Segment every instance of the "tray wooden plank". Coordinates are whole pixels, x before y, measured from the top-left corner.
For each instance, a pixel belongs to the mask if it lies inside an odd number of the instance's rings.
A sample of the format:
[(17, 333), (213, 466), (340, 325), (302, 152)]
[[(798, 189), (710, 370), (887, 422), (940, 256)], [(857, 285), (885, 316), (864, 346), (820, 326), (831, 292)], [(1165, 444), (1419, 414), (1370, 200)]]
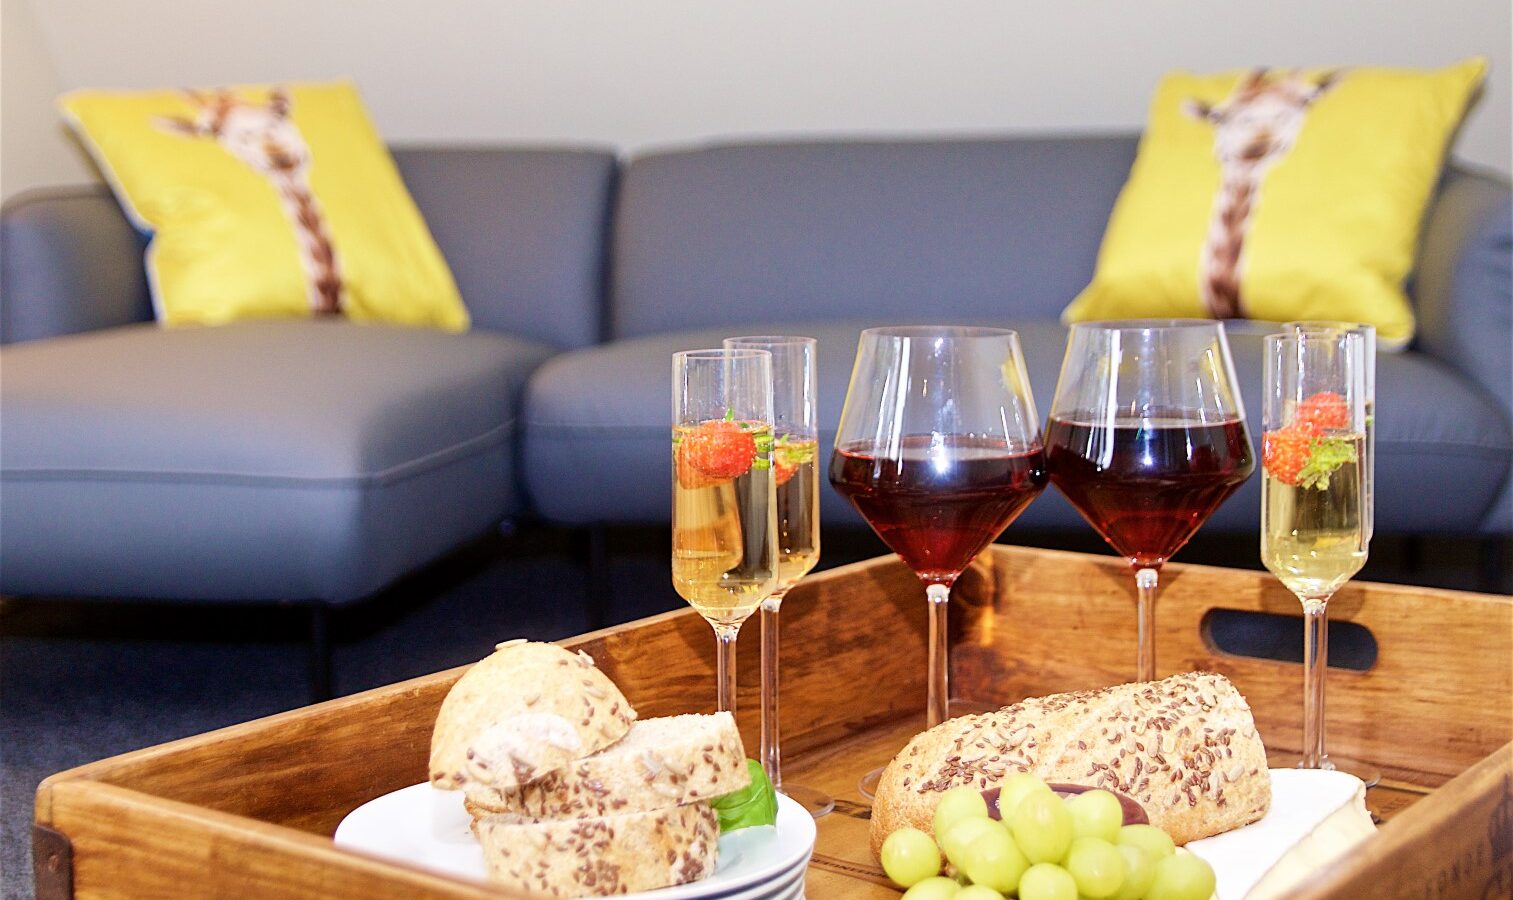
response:
[[(369, 799), (425, 779), (430, 730), (440, 703), (462, 668), (90, 764), (52, 777), (38, 789), (36, 820), (73, 841), (76, 897), (181, 896), (500, 897), (499, 889), (421, 872), (334, 847), (328, 838), (342, 815)], [(1451, 821), (1483, 831), (1508, 818), (1507, 804), (1489, 803), (1490, 777), (1477, 767), (1438, 793), (1427, 792), (1494, 753), (1513, 730), (1513, 712), (1504, 701), (1513, 691), (1513, 598), (1358, 583), (1342, 593), (1335, 612), (1372, 630), (1382, 650), (1369, 673), (1330, 672), (1331, 746), (1384, 766), (1394, 779), (1370, 794), (1371, 807), (1391, 823), (1371, 847), (1439, 840)], [(809, 880), (811, 897), (895, 897), (867, 852), (867, 812), (854, 788), (858, 775), (884, 762), (922, 727), (925, 607), (918, 580), (893, 557), (813, 575), (791, 593), (784, 605), (783, 722), (787, 777), (840, 797), (840, 812), (823, 820)], [(1128, 680), (1133, 653), (1133, 589), (1123, 564), (1105, 557), (995, 546), (962, 579), (953, 599), (953, 694), (1001, 704), (1032, 695)], [(1229, 674), (1249, 699), (1268, 745), (1285, 765), (1297, 740), (1301, 685), (1299, 666), (1225, 656), (1206, 642), (1203, 616), (1218, 607), (1296, 614), (1297, 603), (1262, 573), (1173, 565), (1166, 571), (1157, 622), (1162, 671), (1204, 667)], [(714, 640), (707, 625), (690, 611), (678, 611), (562, 642), (589, 651), (645, 716), (712, 709)], [(1372, 878), (1445, 877), (1424, 866), (1395, 869), (1392, 854), (1362, 854), (1340, 870), (1355, 881), (1318, 886), (1318, 897), (1343, 897)], [(749, 748), (757, 746), (756, 629), (750, 629), (742, 651), (740, 724)], [(1493, 870), (1476, 863), (1476, 845), (1457, 838), (1447, 843), (1470, 885)]]

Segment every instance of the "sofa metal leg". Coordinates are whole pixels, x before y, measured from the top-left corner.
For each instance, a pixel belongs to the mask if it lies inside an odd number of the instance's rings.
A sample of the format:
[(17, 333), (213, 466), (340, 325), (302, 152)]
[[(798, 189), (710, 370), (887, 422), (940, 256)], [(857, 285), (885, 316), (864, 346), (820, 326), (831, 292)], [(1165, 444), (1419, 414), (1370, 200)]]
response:
[(586, 582), (586, 607), (588, 626), (591, 630), (602, 628), (609, 624), (612, 589), (609, 570), (608, 527), (602, 524), (594, 524), (578, 530), (574, 537), (576, 555), (584, 569)]
[(330, 609), (326, 603), (317, 601), (308, 604), (309, 622), (309, 676), (312, 703), (331, 699), (333, 694), (332, 679), (332, 653), (330, 637)]

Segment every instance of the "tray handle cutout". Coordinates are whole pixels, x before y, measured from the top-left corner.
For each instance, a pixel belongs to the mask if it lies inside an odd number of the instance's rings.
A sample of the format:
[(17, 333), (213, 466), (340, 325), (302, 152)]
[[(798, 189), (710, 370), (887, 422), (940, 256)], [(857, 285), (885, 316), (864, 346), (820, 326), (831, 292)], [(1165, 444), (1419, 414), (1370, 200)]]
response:
[[(1227, 655), (1302, 664), (1304, 619), (1300, 616), (1222, 608), (1214, 608), (1205, 613), (1200, 625), (1203, 640), (1210, 650)], [(1356, 622), (1332, 619), (1329, 623), (1328, 667), (1365, 673), (1374, 667), (1378, 654), (1377, 640), (1369, 629)]]

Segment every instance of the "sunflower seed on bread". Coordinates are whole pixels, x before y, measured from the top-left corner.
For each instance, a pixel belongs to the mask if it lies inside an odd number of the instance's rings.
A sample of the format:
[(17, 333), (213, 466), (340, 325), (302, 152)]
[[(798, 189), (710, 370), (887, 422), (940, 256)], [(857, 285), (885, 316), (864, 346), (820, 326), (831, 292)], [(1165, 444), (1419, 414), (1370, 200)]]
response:
[(1152, 824), (1168, 832), (1177, 844), (1227, 831), (1262, 818), (1270, 804), (1270, 783), (1266, 754), (1247, 703), (1230, 681), (1219, 674), (1194, 672), (1161, 680), (1031, 698), (991, 713), (954, 718), (916, 736), (889, 764), (882, 776), (873, 805), (870, 840), (875, 855), (888, 833), (908, 825), (928, 831), (941, 794), (954, 786), (998, 787), (1010, 773), (1029, 772), (1044, 780), (1112, 789), (1133, 798), (1144, 808)]
[(634, 723), (625, 737), (609, 747), (531, 783), (503, 791), (475, 784), (465, 786), (466, 806), (474, 816), (503, 813), (542, 818), (586, 817), (648, 810), (700, 801), (745, 788), (750, 782), (741, 738), (731, 713), (721, 712), (710, 715), (694, 714), (644, 719)]
[(453, 686), (441, 706), (432, 738), (429, 779), (437, 788), (453, 790), (472, 784), (507, 790), (537, 780), (621, 739), (637, 715), (618, 687), (595, 666), (590, 656), (548, 643), (513, 641), (500, 644), (494, 653), (474, 665)]

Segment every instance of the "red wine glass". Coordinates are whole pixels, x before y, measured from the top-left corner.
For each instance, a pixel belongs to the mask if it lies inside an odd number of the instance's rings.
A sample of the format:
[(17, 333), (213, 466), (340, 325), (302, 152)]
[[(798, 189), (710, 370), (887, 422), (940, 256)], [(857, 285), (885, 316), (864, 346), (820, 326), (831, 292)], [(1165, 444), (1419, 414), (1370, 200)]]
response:
[(927, 721), (931, 727), (948, 718), (947, 610), (950, 588), (967, 565), (1012, 522), (1046, 485), (1046, 470), (1038, 420), (1016, 332), (990, 328), (925, 326), (868, 329), (862, 333), (828, 474), (833, 487), (850, 501), (878, 535), (924, 582), (929, 603)]
[(1212, 320), (1142, 320), (1074, 324), (1071, 330), (1046, 433), (1047, 461), (1051, 481), (1135, 571), (1137, 591), (1138, 681), (1156, 679), (1153, 614), (1159, 569), (1251, 474), (1254, 462), (1223, 324)]

